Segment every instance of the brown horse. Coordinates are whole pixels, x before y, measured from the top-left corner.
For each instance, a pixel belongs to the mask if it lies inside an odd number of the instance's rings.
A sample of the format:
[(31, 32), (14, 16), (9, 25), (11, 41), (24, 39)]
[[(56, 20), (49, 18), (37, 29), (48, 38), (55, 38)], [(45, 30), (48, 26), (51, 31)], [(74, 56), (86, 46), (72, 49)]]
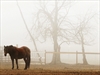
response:
[(14, 59), (16, 60), (17, 70), (18, 68), (18, 59), (22, 59), (23, 58), (25, 62), (25, 66), (24, 70), (25, 70), (30, 67), (30, 49), (29, 48), (24, 46), (19, 48), (18, 48), (14, 46), (10, 45), (11, 46), (4, 46), (4, 54), (6, 57), (7, 53), (9, 54), (12, 61), (12, 69), (14, 69)]

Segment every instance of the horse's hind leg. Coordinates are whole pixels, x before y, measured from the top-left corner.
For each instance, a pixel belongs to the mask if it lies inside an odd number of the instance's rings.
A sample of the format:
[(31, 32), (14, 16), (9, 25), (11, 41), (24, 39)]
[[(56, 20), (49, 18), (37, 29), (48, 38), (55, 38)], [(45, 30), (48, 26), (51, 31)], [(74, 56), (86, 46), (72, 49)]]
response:
[(27, 68), (27, 60), (28, 59), (24, 58), (25, 64), (25, 66), (24, 70), (28, 69)]
[(16, 59), (17, 70), (19, 68), (18, 65), (18, 59)]

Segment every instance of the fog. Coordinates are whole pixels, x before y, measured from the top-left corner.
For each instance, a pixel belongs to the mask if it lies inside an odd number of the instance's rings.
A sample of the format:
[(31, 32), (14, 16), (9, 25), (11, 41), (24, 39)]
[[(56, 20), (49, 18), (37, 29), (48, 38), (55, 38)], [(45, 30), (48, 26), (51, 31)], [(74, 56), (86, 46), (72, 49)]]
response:
[[(29, 47), (31, 50), (32, 51), (36, 51), (33, 43), (31, 37), (30, 39), (29, 33), (28, 33), (22, 18), (21, 14), (17, 5), (17, 4), (16, 0), (14, 1), (6, 1), (2, 0), (1, 3), (1, 23), (0, 27), (1, 29), (0, 36), (1, 34), (0, 46), (9, 45), (14, 45), (14, 46), (18, 45), (18, 47), (25, 46)], [(92, 29), (90, 33), (94, 36), (89, 37), (96, 39), (91, 43), (89, 43), (93, 45), (85, 45), (85, 52), (95, 52), (100, 53), (99, 46), (99, 13), (99, 1), (72, 1), (72, 2), (68, 15), (69, 19), (74, 23), (77, 22), (77, 24), (85, 15), (87, 13), (88, 13), (90, 17), (92, 12), (94, 14), (98, 14), (90, 21), (89, 26), (92, 26), (93, 30)], [(40, 43), (36, 38), (38, 33), (34, 33), (32, 30), (32, 25), (33, 27), (36, 15), (37, 10), (38, 12), (39, 6), (39, 1), (26, 1), (18, 0), (18, 3), (20, 7), (26, 23), (28, 27), (28, 28), (36, 40), (35, 40), (38, 51), (42, 51), (46, 50), (48, 52), (53, 52), (54, 50), (54, 43), (52, 39), (48, 38), (44, 43)], [(76, 44), (72, 42), (67, 42), (69, 43), (63, 43), (61, 46), (60, 52), (74, 52), (79, 51), (77, 52), (82, 52), (81, 44)], [(61, 54), (60, 56), (62, 62), (67, 63), (73, 64), (76, 63), (75, 54), (71, 54), (65, 55), (67, 54)], [(92, 54), (88, 55), (86, 55), (88, 63), (91, 64), (95, 64), (100, 65), (100, 55)], [(49, 13), (53, 8), (54, 7), (54, 3), (55, 1), (51, 0), (53, 1), (48, 1), (47, 9)], [(49, 57), (49, 54), (46, 54), (48, 59), (47, 60), (48, 63), (51, 62), (52, 58), (52, 53)], [(82, 63), (82, 56), (80, 53), (79, 58), (79, 63)], [(61, 13), (60, 15), (62, 16), (65, 12), (64, 8), (60, 11)], [(81, 19), (80, 20), (75, 19), (78, 18), (80, 18)], [(44, 2), (43, 0), (41, 3)], [(42, 25), (41, 28), (42, 30)], [(88, 38), (87, 41), (89, 40)], [(62, 28), (64, 28), (63, 26)], [(58, 43), (60, 43), (59, 41)], [(60, 7), (60, 4), (59, 5)], [(81, 18), (80, 17), (83, 17)], [(42, 22), (42, 19), (41, 20)], [(67, 58), (64, 58), (65, 57)]]

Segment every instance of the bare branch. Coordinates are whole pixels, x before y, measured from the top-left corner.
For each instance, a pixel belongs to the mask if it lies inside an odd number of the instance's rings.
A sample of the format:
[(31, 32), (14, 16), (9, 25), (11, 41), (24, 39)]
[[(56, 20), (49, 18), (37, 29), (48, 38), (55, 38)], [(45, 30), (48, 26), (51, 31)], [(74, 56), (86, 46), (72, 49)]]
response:
[[(37, 48), (34, 38), (31, 34), (28, 28), (25, 20), (20, 7), (18, 3), (18, 2), (17, 0), (17, 5), (19, 9), (21, 16), (24, 22), (26, 28), (34, 44), (36, 51), (38, 51)], [(41, 59), (39, 59), (41, 63), (42, 65)], [(39, 53), (38, 56), (40, 57)]]

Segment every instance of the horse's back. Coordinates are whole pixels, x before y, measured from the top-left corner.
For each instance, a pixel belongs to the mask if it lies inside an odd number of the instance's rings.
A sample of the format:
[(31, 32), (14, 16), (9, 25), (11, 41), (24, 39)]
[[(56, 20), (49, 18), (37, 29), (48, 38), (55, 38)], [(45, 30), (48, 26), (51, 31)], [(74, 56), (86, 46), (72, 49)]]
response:
[(22, 47), (20, 48), (22, 48), (26, 51), (30, 53), (30, 49), (28, 47), (24, 46)]
[(18, 52), (19, 59), (20, 58), (26, 57), (30, 55), (30, 49), (28, 47), (24, 46), (23, 47), (17, 48)]
[(22, 47), (21, 48), (27, 53), (25, 54), (30, 55), (30, 49), (28, 47), (24, 46)]

